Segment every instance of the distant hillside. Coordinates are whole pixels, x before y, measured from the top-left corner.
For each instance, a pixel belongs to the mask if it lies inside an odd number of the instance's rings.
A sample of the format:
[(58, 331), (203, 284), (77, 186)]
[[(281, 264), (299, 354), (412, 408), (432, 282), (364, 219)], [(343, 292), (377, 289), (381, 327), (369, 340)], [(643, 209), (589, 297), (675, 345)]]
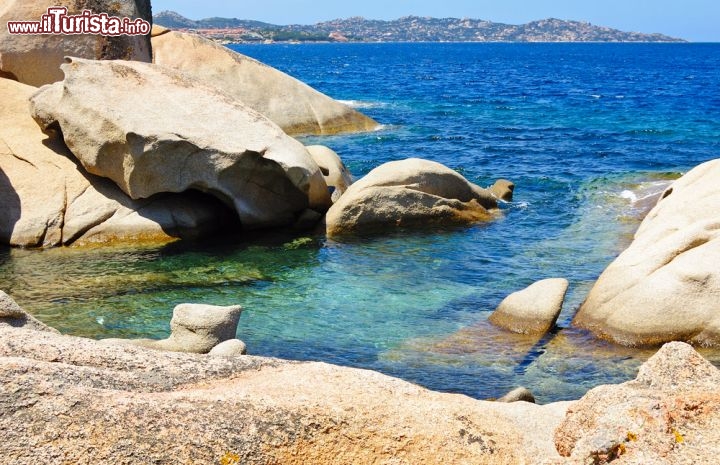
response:
[(579, 42), (684, 42), (683, 40), (660, 34), (651, 34), (628, 32), (578, 21), (569, 21), (551, 18), (520, 25), (513, 25), (475, 19), (435, 18), (409, 16), (390, 21), (370, 20), (360, 17), (333, 20), (312, 25), (274, 25), (262, 22), (229, 18), (210, 18), (199, 20), (191, 20), (171, 11), (164, 11), (152, 17), (156, 24), (175, 29), (193, 29), (217, 39), (244, 41), (340, 41), (363, 42)]

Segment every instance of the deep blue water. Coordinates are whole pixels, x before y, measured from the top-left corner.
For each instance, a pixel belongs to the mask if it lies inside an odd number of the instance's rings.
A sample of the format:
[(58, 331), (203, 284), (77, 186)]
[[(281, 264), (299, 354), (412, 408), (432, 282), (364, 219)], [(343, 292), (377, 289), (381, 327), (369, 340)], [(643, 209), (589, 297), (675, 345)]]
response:
[[(337, 151), (357, 178), (386, 161), (418, 156), (442, 162), (482, 186), (504, 177), (516, 182), (515, 201), (505, 206), (503, 219), (490, 224), (435, 231), (401, 232), (338, 243), (319, 237), (299, 237), (270, 233), (199, 243), (175, 244), (159, 248), (0, 252), (0, 278), (9, 294), (42, 319), (64, 331), (93, 337), (166, 335), (173, 305), (184, 301), (244, 305), (238, 334), (255, 354), (323, 361), (378, 370), (433, 388), (483, 398), (499, 396), (516, 385), (526, 385), (543, 401), (576, 398), (594, 385), (631, 379), (638, 364), (653, 352), (612, 347), (568, 326), (595, 278), (626, 245), (648, 205), (642, 200), (693, 166), (718, 156), (720, 145), (720, 44), (316, 44), (230, 46), (235, 50), (266, 62), (359, 109), (384, 124), (376, 133), (304, 138), (304, 144), (321, 143)], [(496, 330), (485, 323), (488, 315), (506, 295), (545, 277), (565, 277), (572, 283), (556, 335), (538, 342)]]

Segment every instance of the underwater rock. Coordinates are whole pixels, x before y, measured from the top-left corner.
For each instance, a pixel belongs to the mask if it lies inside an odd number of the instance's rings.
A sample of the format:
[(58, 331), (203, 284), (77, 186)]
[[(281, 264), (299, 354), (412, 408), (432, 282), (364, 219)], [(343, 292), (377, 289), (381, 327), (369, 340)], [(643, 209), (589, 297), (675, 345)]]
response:
[(632, 346), (650, 346), (676, 340), (702, 345), (720, 345), (720, 237), (720, 158), (697, 166), (672, 184), (642, 222), (631, 244), (601, 275), (573, 320), (576, 326), (590, 330), (597, 336), (620, 344)]
[(497, 208), (497, 201), (491, 193), (468, 181), (458, 173), (439, 163), (423, 159), (412, 158), (404, 160), (389, 162), (376, 168), (351, 186), (329, 210), (326, 216), (326, 231), (329, 237), (353, 233), (375, 232), (400, 227), (414, 227), (432, 224), (466, 224), (494, 219), (489, 210)]
[(525, 289), (511, 294), (505, 298), (490, 316), (488, 321), (497, 326), (520, 334), (544, 335), (554, 326), (561, 311), (566, 292), (569, 285), (568, 280), (561, 278), (552, 278), (536, 282)]
[(278, 125), (288, 134), (332, 134), (346, 132), (370, 131), (379, 126), (377, 122), (344, 104), (321, 93), (302, 82), (278, 70), (197, 35), (173, 31), (154, 25), (152, 41), (154, 63), (180, 71), (208, 85), (218, 87), (238, 101), (262, 114)]

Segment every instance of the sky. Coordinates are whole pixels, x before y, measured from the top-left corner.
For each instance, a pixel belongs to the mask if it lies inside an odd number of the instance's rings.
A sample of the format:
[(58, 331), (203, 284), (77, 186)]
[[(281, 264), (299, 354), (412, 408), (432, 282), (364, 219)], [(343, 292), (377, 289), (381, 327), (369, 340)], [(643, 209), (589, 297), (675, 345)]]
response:
[(552, 17), (561, 19), (587, 21), (596, 25), (611, 27), (626, 31), (650, 33), (656, 32), (696, 42), (720, 42), (720, 0), (475, 0), (366, 0), (354, 1), (332, 0), (265, 0), (261, 1), (231, 0), (152, 0), (153, 13), (171, 9), (191, 19), (201, 19), (213, 16), (256, 20), (277, 24), (311, 24), (332, 19), (360, 16), (370, 19), (395, 19), (407, 15), (482, 19), (512, 24), (520, 24), (534, 20)]

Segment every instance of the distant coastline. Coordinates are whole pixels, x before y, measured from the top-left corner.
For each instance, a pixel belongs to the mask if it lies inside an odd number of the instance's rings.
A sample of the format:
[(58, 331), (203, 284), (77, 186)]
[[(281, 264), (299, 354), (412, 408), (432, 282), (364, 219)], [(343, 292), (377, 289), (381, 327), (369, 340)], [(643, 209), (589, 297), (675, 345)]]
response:
[(682, 39), (656, 33), (627, 32), (607, 27), (594, 25), (586, 22), (563, 20), (552, 18), (535, 21), (520, 25), (514, 25), (469, 18), (436, 18), (409, 16), (390, 21), (371, 20), (360, 17), (333, 20), (312, 25), (277, 25), (256, 21), (233, 18), (209, 18), (198, 20), (189, 19), (173, 11), (163, 11), (153, 16), (154, 23), (168, 28), (196, 33), (217, 41), (228, 43), (317, 42), (514, 42), (641, 42), (670, 43), (687, 42)]

